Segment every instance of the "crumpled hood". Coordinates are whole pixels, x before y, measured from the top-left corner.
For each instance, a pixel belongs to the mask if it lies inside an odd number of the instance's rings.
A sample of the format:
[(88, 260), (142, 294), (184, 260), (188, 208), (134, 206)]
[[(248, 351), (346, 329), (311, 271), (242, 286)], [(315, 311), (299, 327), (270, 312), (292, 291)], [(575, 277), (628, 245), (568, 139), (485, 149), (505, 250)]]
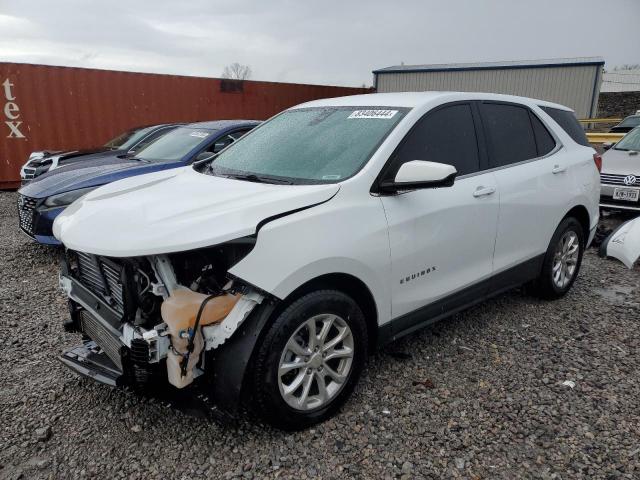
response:
[(184, 251), (211, 246), (255, 233), (260, 222), (270, 217), (327, 201), (337, 193), (340, 187), (336, 184), (318, 185), (277, 185), (256, 183), (201, 174), (189, 167), (185, 167), (127, 179), (99, 188), (75, 202), (56, 218), (53, 229), (54, 235), (68, 248), (94, 254), (116, 257), (130, 257)]
[(46, 173), (36, 178), (22, 188), (20, 193), (29, 197), (38, 198), (45, 198), (49, 196), (78, 189), (99, 186), (134, 175), (139, 175), (182, 165), (178, 162), (143, 162), (129, 158), (124, 158), (114, 154), (107, 156), (98, 156), (69, 164)]

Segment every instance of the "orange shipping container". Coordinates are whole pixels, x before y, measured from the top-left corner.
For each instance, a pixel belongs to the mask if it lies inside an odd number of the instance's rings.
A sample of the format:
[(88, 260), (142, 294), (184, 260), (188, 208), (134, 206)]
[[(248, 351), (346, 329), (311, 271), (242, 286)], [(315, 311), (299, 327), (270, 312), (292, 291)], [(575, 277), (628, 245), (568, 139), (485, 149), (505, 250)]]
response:
[(101, 145), (125, 130), (139, 126), (168, 122), (188, 122), (223, 119), (265, 119), (291, 106), (314, 99), (368, 93), (371, 89), (329, 86), (252, 81), (234, 81), (212, 78), (140, 73), (13, 63), (0, 63), (0, 78), (2, 109), (2, 122), (0, 126), (0, 190), (19, 186), (19, 169), (31, 152), (45, 149), (58, 150), (88, 148)]

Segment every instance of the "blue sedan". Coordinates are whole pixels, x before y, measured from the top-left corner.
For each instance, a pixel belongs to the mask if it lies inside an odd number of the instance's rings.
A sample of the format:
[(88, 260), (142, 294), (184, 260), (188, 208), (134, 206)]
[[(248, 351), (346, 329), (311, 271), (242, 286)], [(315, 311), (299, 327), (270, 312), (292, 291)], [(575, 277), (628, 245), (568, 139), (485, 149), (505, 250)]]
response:
[(178, 128), (165, 135), (138, 152), (133, 156), (120, 154), (77, 163), (56, 169), (37, 178), (20, 189), (18, 203), (19, 224), (22, 231), (39, 243), (50, 245), (61, 244), (52, 234), (53, 220), (71, 203), (95, 188), (123, 178), (184, 166), (196, 161), (210, 157), (224, 148), (258, 125), (259, 121), (239, 120), (225, 120), (189, 124)]

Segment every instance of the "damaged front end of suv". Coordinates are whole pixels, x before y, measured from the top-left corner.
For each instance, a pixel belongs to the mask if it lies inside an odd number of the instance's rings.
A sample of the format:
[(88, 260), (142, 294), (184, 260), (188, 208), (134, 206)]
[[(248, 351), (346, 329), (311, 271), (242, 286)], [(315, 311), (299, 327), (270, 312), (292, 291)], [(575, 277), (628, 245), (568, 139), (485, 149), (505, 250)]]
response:
[[(261, 229), (273, 221), (325, 202), (335, 195), (339, 187), (335, 185), (287, 186), (206, 175), (189, 166), (122, 180), (94, 190), (71, 205), (55, 220), (53, 232), (65, 247), (61, 263), (60, 286), (68, 298), (70, 317), (64, 328), (82, 334), (82, 342), (61, 354), (61, 361), (77, 373), (112, 386), (129, 386), (139, 390), (153, 390), (166, 385), (181, 389), (193, 384), (201, 385), (220, 412), (234, 416), (242, 403), (246, 373), (263, 327), (282, 298), (250, 273), (238, 274), (233, 270), (248, 260), (264, 262), (266, 249), (256, 256)], [(249, 272), (262, 273), (260, 268), (250, 267)]]
[[(183, 388), (213, 369), (206, 363), (213, 362), (213, 351), (225, 343), (258, 305), (265, 302), (266, 294), (228, 275), (228, 269), (246, 255), (255, 244), (255, 237), (245, 237), (214, 247), (172, 254), (124, 258), (115, 258), (66, 249), (61, 262), (60, 286), (69, 298), (70, 319), (64, 327), (69, 331), (82, 333), (83, 339), (81, 344), (63, 353), (60, 358), (64, 364), (81, 374), (113, 386), (130, 386), (139, 389), (167, 381), (176, 388)], [(210, 381), (225, 381), (225, 367), (208, 376)], [(233, 357), (249, 355), (242, 347), (233, 353)], [(230, 398), (226, 405), (232, 409), (237, 402), (237, 398)], [(241, 385), (235, 385), (231, 392), (239, 393)], [(224, 367), (218, 358), (217, 367)]]

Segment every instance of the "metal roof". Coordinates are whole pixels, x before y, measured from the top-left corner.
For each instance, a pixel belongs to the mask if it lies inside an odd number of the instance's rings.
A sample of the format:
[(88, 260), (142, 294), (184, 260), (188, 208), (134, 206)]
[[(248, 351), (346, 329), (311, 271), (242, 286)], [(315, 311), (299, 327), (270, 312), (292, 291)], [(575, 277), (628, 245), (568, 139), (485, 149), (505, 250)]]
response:
[(459, 71), (478, 70), (513, 69), (534, 68), (562, 67), (577, 66), (604, 65), (605, 61), (602, 57), (579, 57), (577, 58), (565, 58), (493, 62), (467, 63), (434, 64), (416, 65), (397, 65), (379, 69), (371, 72), (375, 74), (384, 73), (423, 72)]

